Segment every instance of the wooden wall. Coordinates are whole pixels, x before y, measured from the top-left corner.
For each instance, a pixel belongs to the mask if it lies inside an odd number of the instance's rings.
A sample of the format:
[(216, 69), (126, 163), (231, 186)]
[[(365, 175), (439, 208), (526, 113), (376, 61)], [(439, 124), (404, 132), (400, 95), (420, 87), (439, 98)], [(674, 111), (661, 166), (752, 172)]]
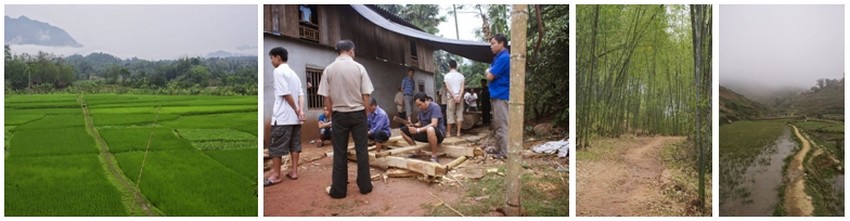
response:
[[(391, 63), (415, 66), (424, 71), (434, 73), (436, 68), (433, 57), (434, 48), (416, 39), (418, 64), (410, 64), (410, 38), (376, 26), (361, 16), (348, 5), (319, 5), (317, 12), (320, 36), (318, 44), (335, 49), (336, 42), (343, 39), (349, 39), (355, 42), (356, 48), (356, 56), (364, 58), (374, 58), (380, 60), (385, 59)], [(273, 32), (273, 18), (272, 7), (277, 7), (278, 15), (280, 19), (279, 34), (283, 36), (299, 39), (299, 15), (298, 5), (264, 5), (264, 32)]]

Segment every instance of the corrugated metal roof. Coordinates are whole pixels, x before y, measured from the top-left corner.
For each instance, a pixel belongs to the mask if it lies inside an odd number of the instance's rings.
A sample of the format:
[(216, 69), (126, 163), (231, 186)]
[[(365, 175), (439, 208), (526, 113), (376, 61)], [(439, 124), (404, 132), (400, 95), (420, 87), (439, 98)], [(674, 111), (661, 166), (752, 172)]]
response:
[(363, 17), (374, 24), (389, 31), (423, 41), (437, 49), (441, 49), (450, 53), (458, 55), (476, 61), (490, 63), (494, 55), (490, 50), (490, 46), (488, 42), (483, 42), (453, 39), (445, 38), (433, 35), (392, 21), (388, 19), (364, 5), (350, 5), (354, 10)]

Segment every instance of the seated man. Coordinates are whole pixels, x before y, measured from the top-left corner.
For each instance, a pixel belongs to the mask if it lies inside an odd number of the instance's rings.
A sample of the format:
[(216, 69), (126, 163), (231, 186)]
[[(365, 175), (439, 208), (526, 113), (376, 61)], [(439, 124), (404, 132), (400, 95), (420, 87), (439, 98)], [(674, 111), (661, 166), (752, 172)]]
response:
[(368, 123), (369, 129), (367, 133), (369, 140), (374, 140), (376, 143), (377, 152), (380, 152), (382, 149), (383, 143), (389, 139), (391, 133), (390, 128), (389, 119), (385, 111), (379, 107), (374, 97), (370, 99), (370, 103), (367, 107), (368, 115), (367, 119)]
[(418, 117), (419, 121), (415, 124), (408, 123), (407, 125), (400, 128), (404, 140), (410, 145), (415, 145), (414, 141), (427, 142), (430, 144), (431, 154), (431, 161), (438, 163), (437, 152), (438, 145), (444, 141), (446, 131), (443, 117), (439, 106), (430, 100), (426, 94), (420, 92), (414, 95), (414, 105), (420, 109)]
[(318, 116), (319, 139), (316, 147), (321, 147), (324, 145), (324, 141), (327, 140), (331, 140), (332, 123), (331, 118), (331, 114), (330, 112), (326, 107), (323, 112), (323, 113)]

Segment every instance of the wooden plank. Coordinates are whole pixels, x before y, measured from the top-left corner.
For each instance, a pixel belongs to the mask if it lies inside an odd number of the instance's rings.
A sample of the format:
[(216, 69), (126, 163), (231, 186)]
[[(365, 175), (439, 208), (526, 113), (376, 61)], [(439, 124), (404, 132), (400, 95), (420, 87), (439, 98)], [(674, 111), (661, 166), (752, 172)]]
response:
[(283, 15), (280, 21), (280, 30), (282, 34), (291, 37), (295, 38), (299, 38), (300, 34), (299, 33), (299, 16), (298, 5), (284, 5), (281, 11)]
[(266, 32), (271, 32), (272, 30), (272, 14), (271, 9), (275, 6), (267, 5), (263, 5), (263, 21), (264, 19), (263, 26), (263, 31)]

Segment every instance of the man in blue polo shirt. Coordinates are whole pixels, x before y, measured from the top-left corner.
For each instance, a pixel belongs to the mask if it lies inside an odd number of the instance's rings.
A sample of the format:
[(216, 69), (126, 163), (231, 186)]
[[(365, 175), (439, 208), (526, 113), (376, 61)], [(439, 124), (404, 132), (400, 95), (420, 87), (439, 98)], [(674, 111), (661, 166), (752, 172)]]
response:
[(407, 73), (407, 77), (403, 78), (402, 81), (401, 86), (403, 94), (404, 104), (404, 111), (406, 114), (408, 121), (412, 121), (412, 115), (413, 97), (415, 89), (415, 84), (414, 75), (415, 71), (413, 68), (409, 68)]
[(489, 87), (492, 109), (494, 117), (493, 121), (497, 136), (496, 143), (497, 150), (493, 154), (498, 158), (505, 159), (507, 155), (507, 145), (508, 141), (507, 134), (508, 103), (510, 83), (510, 54), (506, 47), (507, 43), (506, 36), (502, 34), (497, 34), (490, 39), (491, 51), (496, 54), (491, 65), (487, 70), (486, 77), (490, 82)]

